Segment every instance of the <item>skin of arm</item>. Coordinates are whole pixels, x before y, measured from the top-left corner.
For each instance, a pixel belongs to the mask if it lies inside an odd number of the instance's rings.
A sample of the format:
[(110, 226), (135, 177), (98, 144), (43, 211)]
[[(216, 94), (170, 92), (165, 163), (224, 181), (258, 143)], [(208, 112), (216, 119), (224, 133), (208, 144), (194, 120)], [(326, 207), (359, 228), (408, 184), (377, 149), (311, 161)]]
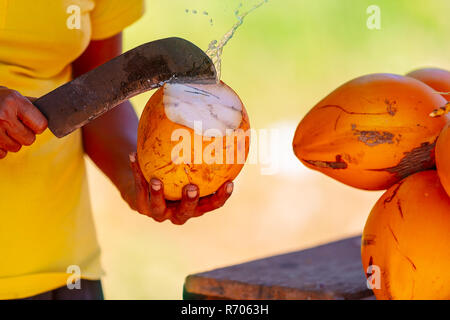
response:
[[(163, 193), (163, 184), (158, 179), (152, 179), (149, 184), (145, 179), (136, 160), (137, 129), (139, 120), (130, 102), (126, 101), (83, 127), (82, 129), (84, 149), (86, 153), (100, 169), (110, 179), (120, 192), (124, 200), (129, 204), (131, 208), (158, 221), (170, 220), (173, 224), (183, 224), (190, 218), (200, 216), (207, 212), (221, 207), (233, 192), (233, 184), (230, 180), (226, 182), (212, 195), (199, 198), (198, 186), (188, 185), (183, 188), (183, 198), (179, 201), (165, 201)], [(80, 57), (72, 63), (73, 76), (77, 77), (100, 65), (122, 53), (122, 35), (118, 34), (105, 40), (91, 41), (88, 47)]]
[[(136, 150), (138, 118), (130, 102), (126, 101), (98, 118), (89, 123), (82, 128), (84, 150), (93, 161), (109, 178), (119, 190), (124, 198), (127, 196), (125, 191), (134, 188), (134, 176), (129, 163), (129, 155)], [(73, 77), (75, 78), (114, 58), (122, 53), (122, 36), (119, 34), (108, 39), (97, 41), (91, 41), (88, 47), (80, 57), (72, 63), (72, 69)], [(136, 207), (135, 202), (130, 204), (134, 210)]]

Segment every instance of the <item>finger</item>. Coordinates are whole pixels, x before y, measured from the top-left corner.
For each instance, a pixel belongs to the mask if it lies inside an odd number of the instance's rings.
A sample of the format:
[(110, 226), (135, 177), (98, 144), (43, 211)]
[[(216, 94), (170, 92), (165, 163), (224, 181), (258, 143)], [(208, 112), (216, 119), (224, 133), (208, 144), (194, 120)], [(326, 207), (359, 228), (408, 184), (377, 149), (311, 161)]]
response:
[(21, 102), (23, 102), (19, 105), (18, 112), (18, 116), (21, 121), (30, 129), (37, 134), (44, 132), (48, 125), (47, 120), (44, 115), (40, 112), (38, 108), (33, 105), (27, 98), (23, 98)]
[(20, 121), (16, 119), (16, 120), (6, 126), (6, 131), (9, 137), (10, 137), (19, 143), (23, 145), (29, 146), (30, 145), (34, 142), (36, 138), (34, 132), (33, 132), (29, 129)]
[(7, 153), (8, 152), (3, 149), (0, 149), (0, 159), (2, 159), (6, 157)]
[(188, 184), (183, 188), (182, 193), (182, 198), (180, 203), (171, 218), (171, 221), (176, 224), (183, 224), (190, 218), (194, 217), (196, 209), (199, 199), (199, 191), (197, 186), (192, 184)]
[(136, 158), (136, 154), (134, 153), (129, 155), (130, 163), (132, 170), (135, 182), (136, 201), (136, 205), (138, 212), (146, 215), (150, 215), (151, 213), (148, 189), (148, 184), (143, 176)]
[(23, 146), (16, 141), (10, 137), (9, 136), (4, 130), (0, 131), (0, 148), (4, 149), (6, 151), (14, 152), (18, 152), (21, 148)]
[(221, 186), (214, 194), (200, 199), (196, 211), (196, 216), (199, 216), (207, 212), (212, 211), (219, 208), (223, 206), (233, 192), (234, 186), (233, 182), (229, 181)]
[(150, 179), (150, 205), (152, 216), (155, 220), (160, 222), (166, 220), (170, 216), (170, 212), (167, 209), (166, 201), (164, 195), (164, 187), (162, 182), (155, 178)]

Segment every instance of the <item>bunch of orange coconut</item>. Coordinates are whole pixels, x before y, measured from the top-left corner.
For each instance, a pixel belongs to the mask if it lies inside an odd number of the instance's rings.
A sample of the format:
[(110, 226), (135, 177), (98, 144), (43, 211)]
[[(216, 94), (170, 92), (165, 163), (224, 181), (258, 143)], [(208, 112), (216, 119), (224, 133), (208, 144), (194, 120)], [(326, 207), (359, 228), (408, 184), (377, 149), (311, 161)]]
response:
[(438, 69), (420, 69), (404, 76), (391, 74), (373, 74), (360, 77), (343, 84), (317, 104), (298, 125), (293, 142), (294, 152), (303, 164), (312, 169), (317, 170), (347, 185), (366, 190), (387, 190), (374, 206), (367, 220), (363, 233), (361, 250), (364, 272), (377, 299), (450, 299), (450, 219), (450, 117), (447, 113), (450, 108), (450, 71)]

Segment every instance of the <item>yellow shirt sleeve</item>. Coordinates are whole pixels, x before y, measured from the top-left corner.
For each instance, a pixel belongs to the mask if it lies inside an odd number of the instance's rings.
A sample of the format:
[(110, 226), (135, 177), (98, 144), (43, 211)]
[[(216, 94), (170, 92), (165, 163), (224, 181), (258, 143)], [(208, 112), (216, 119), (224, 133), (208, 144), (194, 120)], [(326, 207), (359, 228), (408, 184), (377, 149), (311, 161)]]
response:
[(99, 40), (107, 38), (119, 33), (128, 26), (132, 24), (142, 16), (144, 12), (144, 0), (96, 0), (94, 9), (90, 13), (92, 33), (90, 38), (94, 40)]

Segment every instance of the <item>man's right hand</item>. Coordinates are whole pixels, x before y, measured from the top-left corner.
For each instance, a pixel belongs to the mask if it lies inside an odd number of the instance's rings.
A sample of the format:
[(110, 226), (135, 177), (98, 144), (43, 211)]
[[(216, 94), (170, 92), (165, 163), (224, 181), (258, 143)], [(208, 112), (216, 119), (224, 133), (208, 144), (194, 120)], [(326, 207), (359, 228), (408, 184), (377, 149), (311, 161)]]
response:
[(0, 86), (0, 159), (5, 158), (8, 152), (18, 152), (23, 145), (28, 146), (32, 144), (36, 139), (35, 135), (44, 132), (47, 127), (47, 120), (41, 112), (31, 103), (29, 99), (23, 96), (16, 91)]

